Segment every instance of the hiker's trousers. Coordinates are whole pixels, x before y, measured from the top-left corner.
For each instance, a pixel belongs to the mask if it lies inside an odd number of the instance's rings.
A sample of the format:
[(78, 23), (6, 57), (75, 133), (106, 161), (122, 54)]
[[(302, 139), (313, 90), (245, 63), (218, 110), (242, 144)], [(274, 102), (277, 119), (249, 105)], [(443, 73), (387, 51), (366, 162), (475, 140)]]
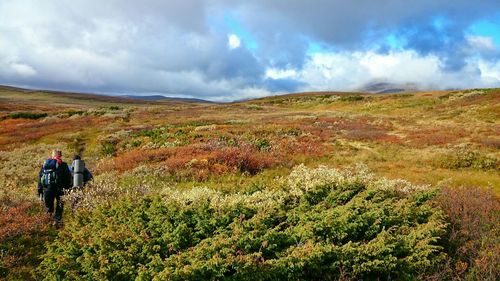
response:
[[(53, 214), (53, 217), (54, 221), (58, 222), (62, 221), (62, 217), (64, 204), (60, 195), (60, 192), (52, 190), (44, 189), (43, 194), (44, 201), (46, 209), (46, 213)], [(54, 202), (55, 204), (55, 208), (54, 207)], [(54, 214), (54, 208), (55, 212)]]

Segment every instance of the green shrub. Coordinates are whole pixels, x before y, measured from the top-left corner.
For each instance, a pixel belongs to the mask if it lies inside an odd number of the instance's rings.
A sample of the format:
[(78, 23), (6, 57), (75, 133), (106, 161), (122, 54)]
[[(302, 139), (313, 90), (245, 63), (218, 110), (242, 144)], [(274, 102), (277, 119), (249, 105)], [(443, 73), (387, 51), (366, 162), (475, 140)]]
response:
[(250, 110), (263, 110), (263, 107), (255, 104), (249, 104), (251, 105), (247, 105), (246, 108)]
[(117, 140), (113, 138), (107, 138), (100, 141), (100, 152), (102, 156), (115, 156), (117, 151), (117, 148), (118, 140)]
[(152, 139), (161, 139), (163, 138), (164, 130), (163, 128), (153, 128), (155, 129), (146, 130), (139, 132), (135, 134), (135, 137), (148, 137)]
[(230, 147), (234, 147), (239, 146), (239, 142), (238, 141), (235, 137), (224, 135), (217, 137), (217, 142), (223, 143), (226, 146)]
[(73, 137), (71, 142), (68, 145), (68, 147), (73, 154), (75, 154), (79, 155), (83, 157), (83, 153), (85, 152), (87, 145), (88, 139), (81, 135), (82, 134), (78, 134)]
[(139, 140), (134, 140), (130, 143), (130, 147), (134, 148), (138, 147), (143, 143)]
[(498, 169), (498, 160), (495, 158), (483, 155), (478, 152), (467, 149), (462, 148), (442, 155), (438, 157), (436, 162), (437, 166), (444, 168), (451, 169), (471, 168), (481, 170), (487, 170)]
[(22, 118), (27, 119), (31, 119), (35, 120), (47, 117), (48, 115), (47, 113), (43, 113), (25, 112), (18, 112), (14, 113), (10, 113), (8, 116), (12, 119), (18, 119)]
[(76, 115), (83, 115), (87, 112), (86, 111), (78, 110), (71, 110), (64, 113), (69, 117)]
[(364, 99), (364, 97), (359, 95), (348, 95), (346, 96), (341, 96), (340, 101), (352, 102), (356, 101), (360, 101)]
[(254, 141), (254, 144), (257, 149), (261, 151), (267, 151), (271, 149), (271, 145), (269, 141), (266, 139), (258, 139)]
[(378, 180), (367, 174), (321, 168), (313, 170), (300, 166), (276, 188), (260, 190), (250, 194), (225, 195), (206, 188), (181, 191), (166, 190), (163, 196), (146, 197), (136, 200), (128, 199), (117, 202), (111, 206), (78, 213), (49, 247), (37, 272), (48, 280), (69, 280), (74, 279), (95, 280), (335, 280), (340, 278), (371, 280), (386, 279), (407, 280), (419, 273), (432, 270), (446, 258), (437, 242), (444, 233), (446, 225), (440, 211), (427, 203), (435, 194), (403, 181)]

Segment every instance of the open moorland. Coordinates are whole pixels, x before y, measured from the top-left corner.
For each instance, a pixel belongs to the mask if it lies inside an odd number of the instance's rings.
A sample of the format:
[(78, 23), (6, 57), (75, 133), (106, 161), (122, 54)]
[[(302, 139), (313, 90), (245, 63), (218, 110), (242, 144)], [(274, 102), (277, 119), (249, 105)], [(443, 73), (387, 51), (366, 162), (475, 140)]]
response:
[[(391, 94), (338, 93), (332, 92), (292, 94), (232, 103), (204, 103), (171, 100), (149, 101), (92, 95), (23, 90), (9, 87), (0, 87), (0, 279), (47, 280), (272, 280), (499, 280), (500, 269), (500, 89), (489, 89)], [(61, 148), (66, 162), (76, 153), (81, 154), (96, 179), (82, 190), (70, 190), (65, 197), (64, 228), (57, 230), (51, 227), (36, 195), (37, 174), (43, 162), (54, 148)]]

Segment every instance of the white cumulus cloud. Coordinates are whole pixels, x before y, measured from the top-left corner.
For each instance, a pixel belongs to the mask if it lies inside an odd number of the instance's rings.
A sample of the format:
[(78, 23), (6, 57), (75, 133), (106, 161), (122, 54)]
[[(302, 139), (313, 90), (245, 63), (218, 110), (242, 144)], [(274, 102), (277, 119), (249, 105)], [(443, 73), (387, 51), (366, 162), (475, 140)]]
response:
[(10, 67), (13, 71), (19, 75), (24, 76), (32, 76), (37, 74), (36, 70), (32, 67), (29, 65), (21, 63), (12, 63), (11, 62)]
[(466, 38), (470, 46), (476, 49), (484, 51), (491, 51), (496, 49), (494, 42), (492, 37), (484, 36), (469, 36)]
[(358, 89), (369, 83), (382, 80), (400, 84), (413, 83), (425, 89), (438, 89), (484, 87), (497, 87), (500, 82), (500, 63), (489, 62), (485, 59), (477, 58), (468, 60), (466, 65), (461, 71), (449, 72), (443, 69), (443, 61), (435, 55), (421, 55), (414, 51), (409, 50), (401, 51), (382, 54), (371, 51), (349, 53), (345, 52), (336, 53), (332, 52), (314, 54), (309, 57), (302, 69), (290, 70), (286, 73), (295, 73), (289, 77), (308, 84), (300, 90), (306, 91), (349, 90)]
[(228, 34), (228, 45), (229, 49), (235, 49), (241, 46), (241, 40), (238, 36), (234, 34), (230, 34), (229, 36)]
[(279, 79), (289, 78), (293, 78), (297, 76), (297, 71), (294, 69), (289, 69), (270, 68), (266, 70), (266, 75), (265, 73), (266, 78)]

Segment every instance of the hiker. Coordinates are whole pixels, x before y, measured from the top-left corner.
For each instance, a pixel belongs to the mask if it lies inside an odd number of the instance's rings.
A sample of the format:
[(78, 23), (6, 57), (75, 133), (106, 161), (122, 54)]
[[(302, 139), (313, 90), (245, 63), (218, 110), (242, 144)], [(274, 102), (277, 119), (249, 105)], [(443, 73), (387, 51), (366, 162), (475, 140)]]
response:
[[(72, 165), (69, 166), (69, 169), (72, 175), (73, 185), (71, 186), (76, 187), (82, 187), (86, 185), (89, 181), (93, 179), (93, 175), (91, 173), (85, 166), (83, 160), (81, 160), (81, 156), (79, 155), (74, 155)], [(77, 180), (78, 174), (76, 178), (75, 176), (75, 167), (77, 166), (77, 162), (79, 162), (78, 164), (83, 166), (83, 171), (76, 171), (77, 174), (82, 172), (83, 177), (83, 183), (78, 183), (82, 180)], [(80, 169), (82, 168), (80, 167), (76, 167)]]
[[(63, 208), (64, 204), (61, 197), (64, 193), (64, 189), (68, 189), (71, 188), (71, 174), (67, 164), (61, 160), (62, 154), (61, 150), (55, 149), (57, 150), (53, 150), (52, 155), (49, 159), (45, 160), (43, 165), (39, 173), (38, 188), (38, 193), (43, 199), (46, 209), (47, 214), (53, 217), (54, 221), (53, 226), (59, 227), (62, 223)], [(54, 211), (54, 200), (55, 202), (55, 214)]]

